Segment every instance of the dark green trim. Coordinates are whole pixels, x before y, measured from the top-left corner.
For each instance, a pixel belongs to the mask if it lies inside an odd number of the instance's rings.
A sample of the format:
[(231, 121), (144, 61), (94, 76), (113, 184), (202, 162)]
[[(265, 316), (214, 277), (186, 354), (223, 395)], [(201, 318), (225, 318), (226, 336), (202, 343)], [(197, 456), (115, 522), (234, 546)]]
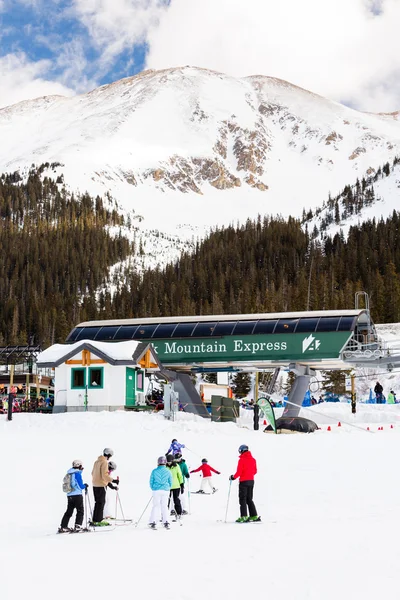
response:
[[(86, 368), (84, 367), (81, 367), (77, 368), (72, 368), (71, 371), (71, 389), (85, 389), (86, 385)], [(83, 373), (83, 385), (81, 386), (75, 386), (74, 383), (74, 373), (77, 371), (82, 371)]]
[[(88, 380), (88, 388), (92, 390), (99, 389), (103, 389), (104, 387), (104, 368), (102, 367), (89, 367)], [(101, 372), (101, 385), (92, 385), (90, 384), (91, 378), (91, 372), (96, 370), (100, 370)]]

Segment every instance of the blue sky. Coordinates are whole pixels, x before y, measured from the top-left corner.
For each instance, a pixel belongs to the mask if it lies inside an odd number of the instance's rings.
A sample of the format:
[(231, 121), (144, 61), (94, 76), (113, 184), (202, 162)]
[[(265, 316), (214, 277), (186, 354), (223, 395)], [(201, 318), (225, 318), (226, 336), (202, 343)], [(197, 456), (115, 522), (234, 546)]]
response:
[(213, 69), (236, 77), (259, 74), (277, 77), (358, 109), (385, 112), (400, 110), (400, 37), (397, 32), (400, 21), (400, 0), (247, 0), (0, 0), (0, 107), (42, 95), (83, 93), (97, 87), (140, 72), (144, 68), (163, 68), (190, 65)]

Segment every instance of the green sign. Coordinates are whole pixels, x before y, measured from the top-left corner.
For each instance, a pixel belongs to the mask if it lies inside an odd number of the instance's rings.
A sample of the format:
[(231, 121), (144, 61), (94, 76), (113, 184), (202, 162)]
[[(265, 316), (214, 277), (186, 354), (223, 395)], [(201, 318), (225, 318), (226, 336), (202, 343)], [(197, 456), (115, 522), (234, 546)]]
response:
[(321, 333), (301, 334), (229, 336), (217, 338), (198, 338), (158, 340), (150, 340), (153, 344), (161, 362), (165, 364), (201, 362), (199, 363), (234, 361), (286, 361), (291, 362), (305, 360), (338, 359), (340, 353), (352, 334), (351, 332), (325, 332)]
[(257, 403), (260, 407), (264, 415), (268, 420), (271, 426), (275, 433), (277, 433), (275, 415), (273, 408), (269, 400), (265, 398), (261, 398), (259, 399), (258, 399)]

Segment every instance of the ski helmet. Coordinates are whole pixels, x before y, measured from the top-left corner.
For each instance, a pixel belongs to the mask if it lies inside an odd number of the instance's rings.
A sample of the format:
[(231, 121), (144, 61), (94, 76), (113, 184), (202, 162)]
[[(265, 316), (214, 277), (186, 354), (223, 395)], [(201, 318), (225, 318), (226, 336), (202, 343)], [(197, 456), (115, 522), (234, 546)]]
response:
[(178, 452), (174, 454), (174, 459), (176, 460), (180, 460), (182, 458), (182, 454), (179, 452)]
[(157, 461), (158, 466), (162, 465), (166, 465), (167, 461), (167, 458), (164, 456), (160, 456)]
[(241, 454), (248, 451), (249, 449), (250, 448), (246, 445), (241, 445), (238, 450), (239, 454)]
[(203, 458), (201, 462), (204, 463), (208, 463), (208, 460), (205, 458)]
[(104, 447), (103, 454), (104, 456), (109, 458), (113, 456), (114, 453), (112, 449), (108, 447), (106, 447), (105, 449)]
[(172, 463), (172, 462), (174, 458), (172, 454), (167, 454), (166, 458), (166, 462), (168, 463)]
[(113, 471), (117, 469), (117, 466), (115, 462), (113, 461), (109, 461), (108, 465), (108, 469), (111, 471)]
[(72, 467), (78, 469), (83, 469), (82, 461), (78, 459), (77, 459), (72, 462)]
[(172, 442), (171, 443), (177, 442), (177, 439), (172, 439)]

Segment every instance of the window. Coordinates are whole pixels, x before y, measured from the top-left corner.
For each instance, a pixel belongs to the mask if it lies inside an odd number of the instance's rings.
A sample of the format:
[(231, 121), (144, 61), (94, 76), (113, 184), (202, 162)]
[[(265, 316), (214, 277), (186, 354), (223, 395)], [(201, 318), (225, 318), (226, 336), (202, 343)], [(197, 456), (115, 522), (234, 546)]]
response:
[(89, 340), (94, 340), (101, 327), (97, 327), (94, 326), (90, 327), (86, 327), (82, 328), (76, 338), (76, 341), (88, 339)]
[(137, 372), (137, 388), (139, 391), (143, 391), (144, 389), (144, 372), (140, 370), (138, 371)]
[(104, 370), (103, 367), (89, 367), (89, 388), (94, 389), (98, 388), (101, 389), (103, 388), (103, 374)]
[(234, 327), (236, 323), (235, 321), (220, 321), (215, 327), (213, 333), (214, 336), (218, 336), (231, 335)]
[(134, 339), (147, 339), (151, 338), (155, 330), (158, 326), (158, 324), (153, 324), (149, 325), (140, 325), (137, 329), (134, 335)]
[(177, 325), (176, 323), (170, 323), (166, 324), (159, 324), (153, 335), (153, 340), (154, 338), (159, 339), (166, 338), (170, 338), (173, 332)]
[(71, 389), (81, 389), (85, 388), (86, 382), (86, 369), (84, 368), (72, 368), (71, 373)]
[(115, 334), (114, 339), (115, 340), (129, 340), (134, 339), (134, 335), (137, 329), (138, 329), (138, 325), (133, 325), (135, 326), (121, 326), (117, 333)]
[(316, 331), (319, 332), (329, 332), (336, 331), (337, 327), (339, 323), (340, 317), (322, 317), (319, 322)]
[(273, 331), (277, 323), (277, 320), (260, 320), (255, 327), (253, 334), (268, 334), (273, 333)]
[(98, 334), (96, 338), (97, 341), (102, 341), (113, 340), (115, 335), (120, 328), (120, 326), (104, 326), (106, 327), (102, 327)]
[(175, 338), (180, 337), (184, 338), (191, 337), (194, 327), (195, 329), (196, 323), (191, 322), (193, 323), (179, 323), (176, 327), (171, 337)]
[(240, 322), (237, 322), (236, 326), (234, 330), (233, 335), (248, 335), (252, 334), (254, 328), (257, 322), (255, 321), (244, 321)]
[(298, 319), (280, 319), (277, 324), (276, 329), (275, 327), (274, 333), (292, 333), (294, 330), (298, 322)]
[(354, 328), (354, 323), (355, 317), (353, 316), (347, 316), (341, 318), (337, 331), (352, 331)]
[(301, 333), (314, 332), (318, 323), (319, 319), (319, 318), (314, 317), (312, 318), (301, 318), (298, 322), (298, 324), (295, 332), (297, 333)]
[(193, 337), (199, 338), (213, 335), (213, 332), (216, 325), (216, 322), (201, 322), (197, 324), (193, 333)]
[(74, 328), (67, 338), (66, 342), (74, 342), (79, 334), (81, 332), (82, 328)]

